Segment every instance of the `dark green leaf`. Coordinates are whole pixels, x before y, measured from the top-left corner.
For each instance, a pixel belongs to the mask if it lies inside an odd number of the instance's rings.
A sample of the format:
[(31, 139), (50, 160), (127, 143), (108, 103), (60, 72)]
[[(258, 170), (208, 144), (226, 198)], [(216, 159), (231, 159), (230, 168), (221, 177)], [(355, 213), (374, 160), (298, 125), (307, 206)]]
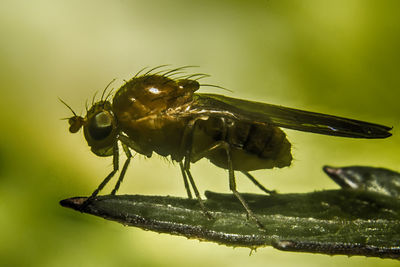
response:
[(298, 251), (329, 254), (360, 255), (387, 258), (400, 258), (400, 200), (372, 192), (357, 190), (329, 190), (302, 194), (276, 194), (271, 196), (250, 194), (243, 194), (251, 208), (264, 226), (265, 230), (260, 229), (253, 221), (247, 220), (245, 211), (234, 195), (206, 192), (205, 205), (214, 219), (208, 219), (199, 207), (197, 200), (165, 196), (120, 195), (116, 196), (112, 195), (100, 196), (96, 198), (82, 210), (80, 206), (86, 198), (81, 197), (68, 199), (61, 201), (61, 205), (128, 225), (139, 227), (143, 229), (200, 239), (230, 246), (240, 246), (254, 248), (271, 245), (281, 250)]

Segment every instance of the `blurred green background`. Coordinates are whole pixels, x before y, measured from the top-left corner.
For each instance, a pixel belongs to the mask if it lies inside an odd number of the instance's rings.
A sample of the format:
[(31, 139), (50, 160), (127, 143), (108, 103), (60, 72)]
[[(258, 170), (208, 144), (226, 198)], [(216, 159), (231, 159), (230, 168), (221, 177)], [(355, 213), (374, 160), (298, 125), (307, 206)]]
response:
[[(386, 140), (352, 140), (292, 131), (286, 131), (293, 144), (294, 163), (290, 168), (258, 171), (253, 174), (267, 187), (282, 192), (302, 192), (338, 188), (321, 171), (322, 165), (371, 165), (400, 170), (399, 103), (400, 22), (399, 17), (400, 1), (345, 0), (335, 1), (304, 0), (234, 1), (188, 1), (180, 0), (164, 1), (124, 0), (116, 1), (38, 0), (34, 1), (2, 0), (0, 4), (0, 75), (1, 79), (0, 132), (0, 266), (221, 266), (268, 266), (398, 266), (398, 261), (339, 256), (330, 256), (280, 252), (270, 248), (260, 248), (251, 257), (249, 249), (229, 247), (127, 227), (60, 207), (57, 201), (69, 197), (90, 194), (111, 169), (111, 158), (99, 158), (91, 153), (81, 133), (69, 135), (67, 122), (59, 119), (72, 115), (56, 98), (61, 97), (82, 115), (86, 99), (91, 99), (96, 90), (101, 90), (114, 78), (119, 79), (114, 87), (143, 67), (163, 64), (202, 66), (192, 71), (209, 73), (213, 76), (204, 81), (231, 89), (234, 94), (207, 87), (203, 92), (210, 92), (338, 115), (394, 126), (393, 137)], [(147, 160), (136, 155), (119, 193), (186, 196), (178, 167), (157, 156)], [(227, 173), (203, 160), (192, 167), (200, 191), (229, 192)], [(243, 192), (258, 192), (254, 185), (238, 174), (238, 189)]]

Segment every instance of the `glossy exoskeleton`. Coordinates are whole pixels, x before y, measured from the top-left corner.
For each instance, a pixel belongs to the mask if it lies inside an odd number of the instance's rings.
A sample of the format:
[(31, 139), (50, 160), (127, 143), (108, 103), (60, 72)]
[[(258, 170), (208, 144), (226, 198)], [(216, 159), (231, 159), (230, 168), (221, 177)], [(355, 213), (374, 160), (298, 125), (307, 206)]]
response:
[(358, 138), (385, 138), (390, 136), (390, 127), (361, 121), (262, 103), (232, 98), (221, 95), (195, 93), (200, 87), (198, 80), (202, 75), (196, 74), (173, 78), (182, 68), (155, 73), (153, 69), (142, 75), (137, 74), (116, 92), (111, 102), (102, 98), (89, 109), (85, 117), (75, 115), (69, 119), (70, 132), (76, 132), (83, 126), (84, 135), (93, 153), (99, 156), (113, 156), (113, 170), (93, 193), (86, 203), (96, 196), (118, 170), (118, 142), (120, 142), (127, 157), (112, 194), (117, 192), (132, 156), (130, 150), (133, 150), (148, 157), (154, 152), (165, 157), (169, 156), (173, 161), (179, 162), (188, 196), (192, 198), (189, 181), (203, 210), (207, 213), (190, 172), (190, 164), (206, 157), (216, 166), (229, 170), (229, 188), (242, 204), (250, 217), (260, 224), (245, 201), (237, 191), (234, 172), (239, 171), (243, 173), (261, 189), (268, 193), (272, 193), (256, 181), (249, 171), (289, 166), (292, 160), (291, 145), (285, 134), (280, 127), (328, 135)]

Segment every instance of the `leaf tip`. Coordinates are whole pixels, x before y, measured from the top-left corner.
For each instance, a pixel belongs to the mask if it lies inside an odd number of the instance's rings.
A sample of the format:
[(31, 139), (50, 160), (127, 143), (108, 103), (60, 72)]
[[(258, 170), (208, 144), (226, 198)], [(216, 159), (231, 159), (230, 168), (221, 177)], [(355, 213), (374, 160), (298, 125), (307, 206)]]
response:
[(61, 206), (74, 209), (75, 210), (79, 210), (81, 206), (85, 201), (88, 198), (86, 197), (72, 197), (74, 198), (70, 198), (62, 200), (59, 202)]

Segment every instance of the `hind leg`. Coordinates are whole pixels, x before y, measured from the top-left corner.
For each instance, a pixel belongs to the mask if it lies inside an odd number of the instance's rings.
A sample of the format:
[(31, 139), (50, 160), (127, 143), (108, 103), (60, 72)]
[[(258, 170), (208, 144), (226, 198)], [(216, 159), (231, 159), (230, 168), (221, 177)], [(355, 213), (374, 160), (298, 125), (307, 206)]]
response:
[(232, 161), (231, 156), (231, 149), (229, 144), (225, 141), (217, 141), (207, 149), (198, 153), (191, 155), (190, 161), (195, 162), (206, 156), (210, 153), (218, 149), (222, 149), (226, 150), (228, 167), (229, 177), (229, 185), (230, 189), (235, 196), (241, 203), (245, 209), (247, 213), (248, 218), (252, 218), (261, 229), (265, 229), (262, 224), (254, 214), (250, 208), (247, 203), (237, 190), (236, 187), (236, 183)]
[(276, 191), (274, 190), (269, 190), (267, 189), (260, 183), (249, 173), (244, 171), (240, 171), (245, 175), (260, 189), (266, 193), (271, 195), (272, 194), (276, 194)]

